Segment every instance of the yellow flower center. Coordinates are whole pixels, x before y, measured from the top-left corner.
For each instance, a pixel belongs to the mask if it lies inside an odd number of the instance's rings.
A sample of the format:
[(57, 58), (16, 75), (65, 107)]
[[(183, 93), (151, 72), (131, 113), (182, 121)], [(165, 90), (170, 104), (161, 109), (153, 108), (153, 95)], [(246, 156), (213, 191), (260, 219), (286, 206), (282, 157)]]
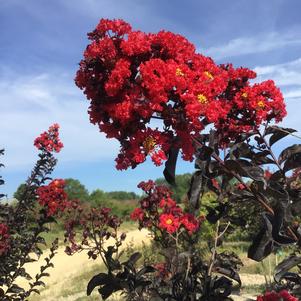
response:
[(150, 152), (154, 148), (156, 144), (156, 140), (151, 136), (150, 136), (146, 138), (143, 143), (143, 147), (145, 148), (146, 152)]
[(206, 71), (204, 73), (210, 80), (214, 79), (214, 77), (210, 72)]
[(244, 98), (247, 98), (248, 96), (248, 95), (245, 91), (244, 94), (243, 92), (241, 96)]
[(208, 101), (206, 96), (202, 94), (198, 94), (197, 97), (198, 101), (202, 104), (206, 104)]
[(167, 225), (171, 225), (173, 223), (172, 219), (167, 219), (166, 222)]
[(180, 68), (177, 68), (176, 71), (176, 76), (184, 76), (184, 74)]
[(260, 101), (262, 100), (258, 101), (258, 103), (257, 104), (259, 108), (264, 108), (265, 106), (265, 105), (264, 101)]

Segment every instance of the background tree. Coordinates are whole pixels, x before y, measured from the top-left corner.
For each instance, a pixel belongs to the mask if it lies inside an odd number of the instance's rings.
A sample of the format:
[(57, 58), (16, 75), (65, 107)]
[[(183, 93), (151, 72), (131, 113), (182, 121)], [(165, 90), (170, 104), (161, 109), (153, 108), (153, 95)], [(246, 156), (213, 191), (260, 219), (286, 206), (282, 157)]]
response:
[(92, 191), (89, 197), (90, 204), (95, 207), (99, 205), (104, 202), (107, 198), (106, 194), (103, 190), (99, 189), (95, 189), (97, 190)]
[(122, 191), (110, 191), (112, 192), (107, 192), (106, 194), (108, 198), (118, 200), (127, 200), (138, 199), (139, 197), (136, 193), (132, 192)]
[(176, 181), (175, 179), (176, 185), (177, 186), (172, 186), (168, 184), (166, 180), (164, 178), (160, 178), (155, 181), (156, 183), (157, 184), (162, 185), (162, 184), (170, 186), (171, 191), (172, 189), (174, 199), (178, 202), (181, 202), (186, 197), (190, 184), (192, 174), (188, 173), (187, 173), (180, 175), (176, 175)]
[(85, 187), (79, 180), (71, 178), (67, 178), (66, 180), (65, 178), (65, 190), (68, 195), (68, 198), (71, 199), (77, 199), (83, 201), (88, 201), (89, 199), (89, 193), (87, 189)]
[(14, 198), (18, 200), (20, 200), (21, 196), (24, 195), (25, 189), (26, 189), (26, 185), (27, 184), (23, 183), (19, 185), (17, 189), (13, 195)]
[(89, 201), (91, 206), (97, 208), (98, 206), (111, 208), (112, 213), (124, 219), (128, 219), (131, 213), (137, 205), (137, 200), (139, 196), (133, 192), (119, 191), (105, 192), (100, 189), (95, 189), (90, 195)]

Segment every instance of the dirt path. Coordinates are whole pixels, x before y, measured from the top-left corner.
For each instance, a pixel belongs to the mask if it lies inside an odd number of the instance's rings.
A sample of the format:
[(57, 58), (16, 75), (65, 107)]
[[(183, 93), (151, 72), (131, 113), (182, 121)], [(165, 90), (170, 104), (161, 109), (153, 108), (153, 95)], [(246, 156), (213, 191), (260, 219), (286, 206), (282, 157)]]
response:
[[(81, 274), (90, 270), (94, 267), (95, 269), (96, 262), (92, 260), (88, 259), (86, 252), (78, 253), (72, 256), (67, 256), (64, 251), (64, 247), (59, 247), (56, 255), (53, 260), (54, 268), (47, 271), (50, 275), (45, 281), (47, 285), (40, 297), (33, 297), (34, 301), (42, 300), (51, 301), (53, 300), (58, 301), (63, 301), (86, 300), (85, 295), (85, 291), (69, 295), (61, 296), (59, 293), (69, 285), (67, 281)], [(127, 237), (123, 246), (130, 244), (137, 246), (141, 245), (142, 242), (147, 243), (151, 240), (147, 230), (132, 230), (127, 233)], [(262, 275), (246, 274), (240, 274), (243, 285), (259, 285), (264, 283), (264, 278)], [(42, 261), (27, 264), (26, 269), (31, 276), (35, 276), (39, 269)], [(242, 296), (233, 296), (233, 301), (239, 301), (256, 300), (255, 296), (247, 295)], [(26, 282), (20, 279), (19, 284), (26, 287)], [(49, 254), (49, 252), (45, 251), (42, 258), (43, 258)]]
[[(64, 246), (58, 248), (57, 253), (52, 261), (54, 267), (47, 270), (50, 275), (50, 277), (45, 278), (45, 281), (49, 287), (58, 283), (63, 282), (64, 279), (69, 278), (75, 275), (78, 275), (80, 270), (87, 270), (95, 266), (96, 262), (88, 258), (86, 252), (77, 253), (72, 256), (69, 256), (64, 252), (65, 248)], [(151, 240), (146, 230), (142, 229), (141, 231), (135, 230), (128, 232), (124, 245), (125, 246), (129, 243), (133, 242), (136, 246), (141, 245), (143, 241), (146, 243)], [(38, 262), (28, 263), (26, 266), (26, 271), (33, 277), (38, 273), (41, 263), (45, 264), (44, 258), (49, 255), (49, 251), (44, 251), (42, 258)], [(22, 279), (21, 278), (18, 282), (21, 286), (25, 287), (27, 282)]]

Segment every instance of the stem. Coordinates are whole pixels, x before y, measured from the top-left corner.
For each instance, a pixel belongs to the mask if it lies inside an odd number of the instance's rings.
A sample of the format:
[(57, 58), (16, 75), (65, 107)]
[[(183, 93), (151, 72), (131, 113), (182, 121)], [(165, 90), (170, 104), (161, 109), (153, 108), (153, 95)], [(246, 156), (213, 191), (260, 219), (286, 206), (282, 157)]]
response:
[(258, 131), (258, 133), (261, 138), (264, 142), (266, 146), (267, 147), (269, 152), (280, 171), (283, 173), (283, 170), (280, 165), (279, 162), (271, 148), (271, 147), (267, 141), (266, 140), (264, 136)]
[(269, 284), (271, 287), (272, 279), (272, 273), (271, 260), (271, 256), (272, 255), (268, 256), (268, 260), (269, 268), (268, 272), (269, 274), (268, 273), (269, 277)]
[(92, 229), (92, 238), (94, 241), (96, 246), (96, 250), (97, 249), (100, 256), (108, 271), (110, 272), (110, 270), (107, 262), (106, 261), (106, 260), (102, 253), (104, 251), (102, 247), (102, 245), (100, 241), (98, 241), (95, 233), (95, 229), (94, 224), (92, 219), (91, 223)]
[(218, 219), (217, 224), (216, 231), (215, 235), (214, 246), (211, 257), (210, 261), (210, 265), (208, 271), (208, 276), (211, 276), (212, 274), (212, 270), (214, 265), (216, 253), (217, 246), (219, 235), (219, 230), (220, 222)]
[(163, 118), (161, 117), (155, 116), (151, 116), (151, 118), (163, 120)]
[(266, 273), (266, 268), (264, 262), (265, 261), (261, 261), (261, 264), (263, 268), (263, 275), (265, 279), (266, 286), (266, 290), (269, 286), (268, 281)]

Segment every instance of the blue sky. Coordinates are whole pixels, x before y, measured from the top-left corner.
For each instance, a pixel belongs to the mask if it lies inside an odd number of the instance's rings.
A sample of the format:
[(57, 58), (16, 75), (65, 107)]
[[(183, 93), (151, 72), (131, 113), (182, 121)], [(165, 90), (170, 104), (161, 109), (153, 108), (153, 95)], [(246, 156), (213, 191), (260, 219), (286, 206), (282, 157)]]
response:
[[(26, 179), (35, 161), (37, 154), (32, 145), (33, 139), (55, 121), (61, 125), (61, 134), (65, 147), (58, 156), (59, 164), (53, 176), (62, 178), (69, 177), (77, 178), (91, 191), (97, 187), (106, 191), (115, 190), (137, 191), (136, 186), (139, 181), (162, 176), (163, 167), (156, 168), (149, 161), (135, 169), (121, 172), (114, 169), (114, 159), (118, 151), (118, 143), (112, 140), (107, 140), (89, 121), (87, 112), (88, 102), (73, 81), (78, 65), (87, 42), (86, 33), (92, 30), (101, 18), (122, 18), (132, 24), (133, 28), (149, 32), (155, 32), (164, 29), (183, 34), (194, 43), (199, 51), (210, 56), (218, 63), (232, 62), (235, 66), (245, 66), (256, 70), (259, 80), (271, 78), (280, 86), (286, 99), (288, 116), (282, 125), (301, 130), (301, 20), (300, 16), (301, 6), (300, 0), (233, 0), (229, 1), (197, 0), (193, 1), (141, 0), (71, 0), (0, 0), (0, 125), (1, 147), (5, 148), (5, 156), (2, 160), (6, 167), (1, 171), (6, 183), (1, 191), (11, 196), (19, 184)], [(178, 166), (178, 173), (193, 171), (193, 164), (180, 162)], [(300, 143), (290, 137), (289, 142)]]

